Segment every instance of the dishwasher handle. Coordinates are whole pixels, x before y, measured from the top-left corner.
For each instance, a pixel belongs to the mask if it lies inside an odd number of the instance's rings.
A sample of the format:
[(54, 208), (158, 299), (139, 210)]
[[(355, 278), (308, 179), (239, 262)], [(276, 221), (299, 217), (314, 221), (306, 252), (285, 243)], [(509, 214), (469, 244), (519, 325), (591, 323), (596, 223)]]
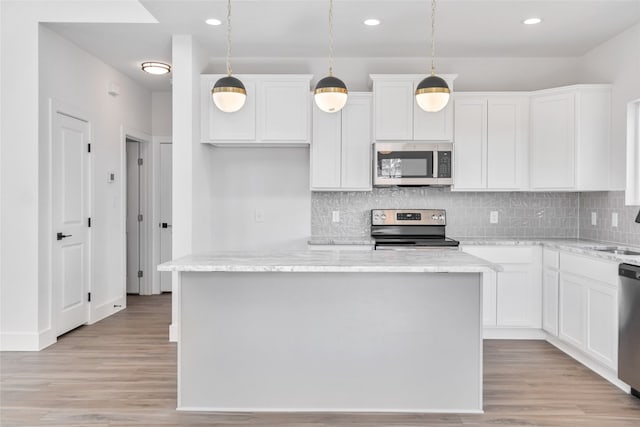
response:
[(640, 265), (636, 265), (624, 263), (619, 265), (619, 276), (628, 278), (638, 280), (640, 281)]

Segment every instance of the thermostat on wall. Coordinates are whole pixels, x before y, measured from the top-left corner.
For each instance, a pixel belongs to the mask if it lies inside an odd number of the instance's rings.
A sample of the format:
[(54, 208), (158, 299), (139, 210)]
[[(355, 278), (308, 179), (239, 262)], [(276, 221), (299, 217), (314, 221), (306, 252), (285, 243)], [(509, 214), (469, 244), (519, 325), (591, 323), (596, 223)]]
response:
[(115, 182), (115, 173), (113, 172), (108, 172), (107, 177), (107, 181), (108, 183), (112, 183)]

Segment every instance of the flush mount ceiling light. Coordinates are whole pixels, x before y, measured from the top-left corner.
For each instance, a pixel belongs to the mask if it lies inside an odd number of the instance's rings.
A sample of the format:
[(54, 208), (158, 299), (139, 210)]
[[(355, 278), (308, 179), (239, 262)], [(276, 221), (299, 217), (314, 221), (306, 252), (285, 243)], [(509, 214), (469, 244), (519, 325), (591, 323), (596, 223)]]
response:
[(379, 19), (371, 18), (370, 18), (365, 20), (364, 19), (363, 23), (368, 26), (375, 26), (379, 25), (381, 21)]
[(141, 69), (146, 72), (151, 74), (158, 75), (163, 75), (169, 73), (171, 70), (171, 66), (168, 64), (160, 62), (152, 62), (143, 62), (141, 65)]
[(212, 26), (217, 26), (221, 25), (222, 22), (218, 19), (214, 18), (210, 18), (205, 20), (205, 23)]
[(330, 0), (329, 11), (329, 75), (321, 79), (317, 84), (314, 93), (314, 99), (316, 104), (322, 111), (330, 113), (338, 112), (343, 108), (347, 101), (348, 92), (345, 83), (333, 75), (333, 0)]
[(215, 84), (211, 91), (214, 104), (222, 111), (228, 113), (235, 112), (241, 109), (245, 103), (246, 99), (246, 90), (242, 82), (238, 79), (232, 76), (232, 71), (230, 59), (231, 55), (231, 0), (228, 0), (227, 9), (227, 54), (226, 58), (227, 76), (220, 78)]
[(443, 109), (448, 103), (450, 96), (450, 90), (445, 80), (440, 77), (436, 76), (434, 63), (435, 53), (435, 23), (436, 1), (432, 0), (431, 29), (431, 75), (421, 81), (417, 87), (415, 93), (416, 101), (422, 110), (429, 112), (437, 112)]
[(528, 25), (533, 25), (538, 24), (542, 22), (542, 20), (541, 18), (533, 17), (531, 18), (529, 18), (522, 21), (523, 24)]

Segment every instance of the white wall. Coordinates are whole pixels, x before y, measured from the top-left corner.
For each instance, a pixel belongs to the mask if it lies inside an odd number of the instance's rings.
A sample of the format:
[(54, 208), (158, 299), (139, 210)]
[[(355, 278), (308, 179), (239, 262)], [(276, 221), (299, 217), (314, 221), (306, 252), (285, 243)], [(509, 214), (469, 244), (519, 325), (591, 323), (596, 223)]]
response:
[(0, 1), (0, 120), (2, 124), (0, 132), (0, 267), (0, 350), (36, 350), (50, 344), (50, 280), (45, 247), (49, 245), (51, 237), (43, 227), (42, 203), (48, 196), (41, 193), (45, 178), (40, 170), (43, 128), (48, 122), (41, 122), (39, 83), (39, 22), (155, 22), (154, 18), (137, 2), (94, 1), (90, 2), (64, 1)]
[[(579, 58), (436, 58), (436, 69), (439, 74), (459, 74), (453, 87), (459, 91), (503, 91), (534, 90), (578, 83), (579, 77)], [(427, 74), (430, 61), (426, 58), (336, 58), (334, 70), (335, 74), (344, 81), (350, 91), (371, 91), (371, 83), (369, 74)], [(326, 58), (234, 58), (233, 63), (234, 74), (300, 73), (314, 75), (313, 85), (328, 73), (328, 63)], [(210, 60), (205, 73), (223, 73), (226, 65), (217, 58)]]
[[(309, 188), (309, 148), (231, 148), (209, 147), (213, 154), (213, 160), (209, 165), (212, 185), (213, 207), (209, 219), (213, 229), (213, 248), (219, 250), (304, 249), (310, 234), (311, 210), (311, 194)], [(263, 212), (263, 222), (256, 222), (256, 209)]]
[(152, 103), (151, 107), (152, 113), (152, 132), (154, 136), (172, 136), (172, 92), (152, 92)]
[(640, 98), (640, 24), (637, 24), (626, 31), (613, 38), (588, 52), (581, 60), (580, 66), (582, 83), (612, 83), (612, 123), (610, 165), (612, 189), (621, 190), (625, 189), (626, 151), (626, 126), (627, 102)]

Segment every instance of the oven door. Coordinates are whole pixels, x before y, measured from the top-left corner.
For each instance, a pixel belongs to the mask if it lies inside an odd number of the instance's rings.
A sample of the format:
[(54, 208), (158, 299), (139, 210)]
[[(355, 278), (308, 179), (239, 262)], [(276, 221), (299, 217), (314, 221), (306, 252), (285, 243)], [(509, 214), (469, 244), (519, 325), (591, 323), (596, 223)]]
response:
[[(387, 186), (400, 185), (404, 186), (441, 185), (452, 185), (451, 174), (451, 157), (452, 149), (451, 144), (405, 143), (378, 143), (374, 144), (373, 168), (374, 172), (373, 186)], [(439, 166), (443, 171), (439, 174)]]

